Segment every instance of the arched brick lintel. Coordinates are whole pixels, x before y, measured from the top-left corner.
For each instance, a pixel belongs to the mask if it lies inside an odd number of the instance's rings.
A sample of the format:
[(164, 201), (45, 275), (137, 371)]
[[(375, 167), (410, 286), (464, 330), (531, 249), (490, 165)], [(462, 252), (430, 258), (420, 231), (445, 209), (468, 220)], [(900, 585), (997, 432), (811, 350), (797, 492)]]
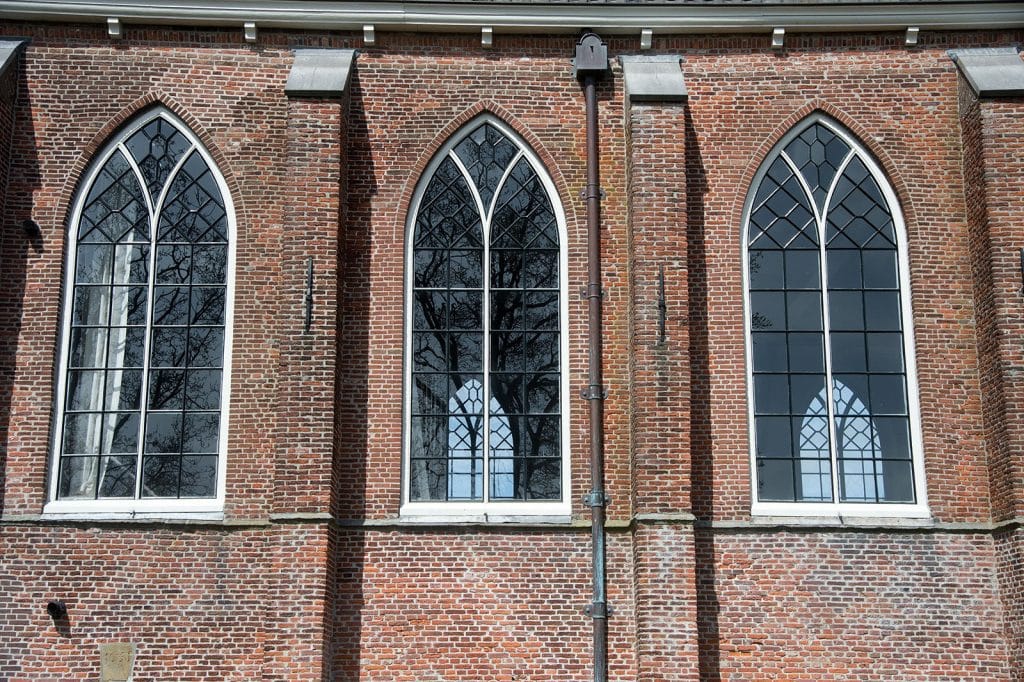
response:
[(99, 151), (126, 125), (151, 108), (163, 107), (179, 118), (200, 141), (216, 165), (218, 171), (227, 185), (234, 207), (237, 231), (239, 235), (244, 231), (245, 215), (244, 199), (226, 158), (213, 137), (199, 119), (168, 94), (159, 90), (154, 90), (140, 97), (124, 107), (97, 131), (83, 149), (69, 170), (60, 192), (56, 210), (61, 211), (59, 225), (69, 225), (74, 204), (74, 198), (86, 171)]

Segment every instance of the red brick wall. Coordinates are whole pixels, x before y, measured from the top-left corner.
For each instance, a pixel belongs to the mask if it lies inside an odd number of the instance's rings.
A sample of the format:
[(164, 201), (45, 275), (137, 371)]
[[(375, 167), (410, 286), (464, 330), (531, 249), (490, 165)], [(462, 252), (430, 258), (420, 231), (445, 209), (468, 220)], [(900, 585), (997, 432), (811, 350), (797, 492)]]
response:
[(1024, 680), (1024, 531), (1019, 526), (995, 535), (998, 581), (1004, 612), (1005, 635), (1009, 645), (1010, 666), (1012, 671), (1011, 679), (1017, 682)]
[(1019, 227), (1024, 211), (1021, 207), (1024, 144), (1020, 137), (1021, 102), (1016, 98), (978, 99), (968, 84), (960, 80), (960, 113), (964, 136), (964, 166), (978, 324), (978, 342), (989, 453), (990, 486), (994, 519), (1014, 522), (1009, 529), (997, 533), (998, 578), (1005, 614), (1006, 635), (1017, 680), (1024, 674), (1024, 566), (1019, 522), (1024, 509), (1024, 451), (1020, 419), (1024, 405), (1024, 387), (1017, 371), (1024, 359), (1019, 341), (1021, 330), (1019, 314), (1022, 287), (1019, 251), (1022, 246)]
[[(695, 505), (699, 512), (719, 518), (743, 518), (749, 513), (750, 487), (744, 348), (740, 232), (742, 207), (752, 176), (771, 147), (794, 124), (814, 110), (823, 110), (851, 130), (876, 155), (901, 201), (908, 234), (920, 401), (929, 504), (934, 515), (941, 520), (980, 521), (988, 518), (987, 465), (980, 408), (974, 316), (960, 162), (956, 69), (943, 50), (897, 48), (895, 37), (872, 40), (852, 36), (801, 40), (791, 51), (773, 55), (760, 43), (758, 49), (738, 38), (715, 48), (684, 50), (684, 41), (670, 45), (684, 51), (692, 133), (686, 177), (690, 226), (692, 412)], [(820, 49), (832, 45), (841, 49), (830, 52)]]
[(981, 351), (982, 380), (991, 456), (989, 464), (994, 515), (996, 519), (1009, 519), (1024, 514), (1024, 446), (1020, 418), (1024, 408), (1024, 384), (1016, 374), (1024, 360), (1024, 352), (1018, 342), (1022, 329), (1019, 318), (1022, 284), (1019, 252), (1022, 245), (1019, 227), (1024, 216), (1020, 200), (1024, 185), (1024, 143), (1021, 139), (1019, 121), (1024, 108), (1018, 99), (977, 99), (964, 81), (961, 86), (961, 118), (965, 134), (964, 157), (967, 182), (967, 200), (979, 324), (978, 344)]
[[(137, 646), (134, 680), (319, 680), (321, 672), (325, 534), (322, 530), (251, 528), (243, 529), (79, 524), (71, 526), (6, 526), (0, 534), (0, 556), (5, 557), (0, 583), (4, 604), (0, 633), (0, 677), (8, 681), (99, 679), (99, 646), (110, 643), (134, 642)], [(45, 608), (50, 599), (61, 599), (67, 604), (68, 618), (52, 621)]]
[[(7, 200), (9, 172), (12, 161), (12, 146), (20, 66), (20, 58), (8, 64), (8, 71), (0, 81), (0, 216), (7, 216)], [(12, 378), (11, 361), (7, 359), (9, 355), (6, 345), (0, 352), (0, 435), (6, 431), (10, 404), (10, 386)], [(5, 439), (0, 445), (0, 514), (4, 506), (5, 470), (7, 449)], [(7, 253), (6, 245), (18, 232), (9, 237), (7, 233), (13, 228), (0, 223), (0, 268)], [(0, 328), (7, 329), (13, 320), (2, 318), (4, 312), (0, 312), (0, 319), (5, 323)]]
[[(7, 449), (0, 594), (25, 595), (0, 616), (0, 674), (27, 680), (96, 677), (97, 644), (124, 639), (141, 642), (136, 679), (577, 680), (590, 675), (589, 542), (584, 528), (410, 528), (393, 523), (401, 498), (404, 239), (409, 201), (424, 166), (447, 137), (478, 113), (489, 110), (519, 132), (543, 160), (558, 190), (568, 225), (569, 354), (573, 508), (577, 523), (586, 521), (587, 463), (585, 305), (575, 294), (585, 281), (583, 100), (569, 64), (573, 38), (497, 36), (495, 49), (483, 50), (475, 35), (386, 33), (359, 55), (348, 100), (286, 99), (283, 92), (294, 45), (356, 47), (357, 36), (263, 32), (253, 48), (233, 30), (126, 29), (126, 39), (111, 43), (101, 27), (7, 25), (0, 33), (34, 36), (23, 59), (0, 268), (0, 339), (0, 438)], [(1019, 662), (1019, 543), (985, 534), (994, 461), (982, 406), (972, 262), (955, 68), (944, 52), (951, 46), (1019, 43), (1022, 34), (922, 34), (922, 47), (907, 50), (897, 34), (792, 37), (787, 52), (771, 53), (765, 36), (657, 38), (656, 50), (681, 54), (691, 101), (684, 107), (624, 107), (621, 74), (599, 86), (604, 224), (607, 489), (612, 498), (609, 574), (612, 679), (860, 679), (872, 673), (892, 679), (1010, 679), (1007, 631)], [(83, 168), (120, 122), (155, 101), (183, 116), (210, 149), (230, 187), (239, 218), (226, 525), (200, 529), (183, 526), (35, 523), (45, 498), (66, 213)], [(788, 127), (818, 108), (841, 120), (879, 158), (903, 205), (908, 232), (929, 503), (938, 521), (971, 524), (972, 532), (859, 532), (751, 527), (739, 216), (749, 182), (765, 154)], [(314, 333), (302, 334), (302, 297), (307, 256), (315, 259)], [(665, 264), (669, 339), (658, 345), (655, 276)], [(50, 594), (65, 597), (73, 615), (66, 635), (53, 628), (43, 611)], [(699, 524), (652, 525), (631, 514), (687, 512), (692, 505)], [(269, 515), (331, 510), (339, 523), (286, 521)], [(39, 250), (21, 240), (20, 219), (37, 219), (45, 233)], [(635, 39), (615, 38), (612, 55), (635, 50)], [(992, 189), (1013, 198), (1011, 183)]]
[(814, 682), (873, 679), (896, 680), (1007, 680), (1011, 676), (999, 617), (999, 596), (991, 577), (997, 562), (991, 538), (986, 535), (839, 532), (711, 533), (699, 530), (697, 539), (702, 679), (784, 680)]
[[(282, 93), (292, 55), (282, 46), (269, 46), (258, 52), (242, 45), (234, 32), (153, 32), (149, 37), (130, 31), (125, 42), (111, 43), (99, 27), (38, 28), (23, 55), (25, 83), (18, 106), (5, 230), (11, 234), (21, 219), (31, 216), (43, 227), (40, 249), (28, 249), (22, 240), (11, 244), (3, 258), (2, 300), (5, 367), (14, 372), (7, 444), (5, 515), (39, 514), (47, 492), (45, 482), (53, 401), (54, 355), (59, 328), (65, 221), (78, 179), (92, 155), (121, 123), (143, 107), (158, 101), (186, 120), (213, 155), (230, 188), (237, 216), (237, 260), (234, 328), (227, 507), (232, 516), (266, 515), (274, 477), (266, 475), (279, 437), (275, 407), (281, 315), (281, 245), (287, 103)], [(24, 34), (29, 27), (13, 25), (4, 29)], [(319, 409), (331, 410), (329, 398)], [(334, 382), (326, 381), (328, 398)]]
[[(591, 620), (582, 611), (589, 600), (589, 538), (586, 532), (455, 529), (339, 529), (338, 539), (334, 674), (337, 681), (384, 680), (395, 682), (434, 680), (486, 682), (520, 680), (574, 681), (590, 677)], [(636, 680), (630, 583), (629, 535), (614, 533), (609, 538), (609, 601), (617, 611), (609, 622), (610, 680)]]
[[(344, 260), (342, 267), (340, 362), (339, 367), (342, 469), (358, 473), (342, 480), (338, 495), (341, 517), (386, 518), (397, 514), (400, 495), (403, 314), (404, 242), (408, 205), (423, 168), (446, 138), (474, 116), (487, 110), (505, 121), (529, 143), (551, 174), (566, 216), (569, 238), (569, 357), (564, 361), (570, 372), (570, 396), (578, 396), (586, 380), (585, 305), (575, 293), (585, 282), (585, 214), (579, 192), (585, 183), (584, 117), (581, 89), (571, 75), (571, 41), (524, 38), (485, 52), (475, 36), (435, 36), (384, 34), (376, 47), (360, 51), (351, 95)], [(610, 83), (600, 86), (606, 202), (605, 280), (606, 381), (610, 389), (606, 442), (609, 490), (613, 498), (612, 514), (628, 515), (629, 487), (627, 401), (627, 278), (623, 184), (614, 182), (623, 175), (621, 96), (612, 95)], [(579, 496), (588, 486), (586, 458), (586, 404), (570, 399), (573, 497), (577, 514), (582, 512)]]

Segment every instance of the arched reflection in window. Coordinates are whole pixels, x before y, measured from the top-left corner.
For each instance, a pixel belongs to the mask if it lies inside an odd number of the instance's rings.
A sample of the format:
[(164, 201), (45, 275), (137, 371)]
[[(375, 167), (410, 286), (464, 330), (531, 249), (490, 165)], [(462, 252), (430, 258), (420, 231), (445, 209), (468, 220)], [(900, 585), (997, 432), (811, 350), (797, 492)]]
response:
[(410, 311), (409, 350), (410, 374), (407, 500), (411, 502), (469, 501), (474, 502), (561, 501), (563, 473), (562, 344), (562, 261), (559, 213), (537, 162), (527, 149), (495, 121), (483, 118), (460, 132), (433, 162), (416, 199), (410, 235)]
[[(854, 501), (874, 501), (885, 498), (884, 481), (884, 462), (881, 458), (881, 445), (877, 429), (865, 404), (851, 389), (838, 380), (833, 380), (833, 392), (836, 408), (836, 436), (840, 452), (839, 460), (841, 464), (840, 481), (844, 499)], [(831, 478), (828, 463), (828, 422), (825, 408), (827, 397), (823, 390), (809, 404), (800, 428), (800, 457), (799, 478), (801, 499), (825, 501), (831, 499)]]
[(900, 229), (892, 192), (874, 162), (849, 134), (824, 116), (813, 116), (787, 135), (765, 161), (751, 191), (744, 226), (748, 291), (754, 458), (758, 502), (889, 503), (913, 504), (918, 501), (915, 466), (919, 454), (913, 451), (912, 395), (907, 370), (911, 366), (904, 267), (900, 265)]
[(168, 113), (158, 110), (146, 114), (103, 150), (84, 184), (71, 227), (70, 286), (65, 347), (62, 357), (62, 393), (58, 433), (59, 453), (54, 498), (60, 500), (175, 498), (216, 498), (221, 458), (225, 331), (227, 327), (230, 214), (223, 183), (193, 135)]

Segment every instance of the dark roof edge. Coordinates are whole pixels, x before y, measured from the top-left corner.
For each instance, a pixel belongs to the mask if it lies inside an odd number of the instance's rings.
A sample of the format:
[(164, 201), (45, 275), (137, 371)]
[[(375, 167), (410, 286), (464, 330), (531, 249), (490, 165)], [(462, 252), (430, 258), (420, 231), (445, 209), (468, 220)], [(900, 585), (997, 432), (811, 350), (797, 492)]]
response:
[(488, 3), (280, 0), (111, 0), (102, 3), (83, 0), (0, 0), (0, 18), (11, 20), (75, 22), (104, 22), (113, 17), (126, 24), (224, 26), (239, 26), (251, 21), (261, 28), (328, 30), (359, 30), (370, 24), (381, 30), (474, 31), (486, 26), (505, 32), (575, 33), (584, 27), (606, 33), (632, 33), (648, 28), (656, 33), (717, 32), (759, 32), (781, 27), (794, 31), (902, 30), (908, 27), (933, 30), (999, 29), (1024, 27), (1024, 2), (963, 0), (949, 2), (823, 3), (815, 5), (811, 13), (807, 2), (723, 4), (712, 3), (626, 4), (586, 3), (585, 12), (580, 4), (562, 2)]

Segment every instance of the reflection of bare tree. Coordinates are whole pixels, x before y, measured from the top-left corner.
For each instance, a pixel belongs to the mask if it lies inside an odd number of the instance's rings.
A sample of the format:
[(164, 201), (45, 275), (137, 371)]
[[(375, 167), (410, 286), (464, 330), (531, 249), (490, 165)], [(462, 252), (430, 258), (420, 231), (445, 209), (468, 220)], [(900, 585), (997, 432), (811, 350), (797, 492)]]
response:
[[(469, 476), (475, 487), (475, 463), (489, 456), (497, 463), (490, 471), (514, 487), (508, 494), (514, 499), (557, 498), (560, 442), (558, 244), (557, 227), (549, 198), (531, 165), (521, 158), (502, 188), (497, 184), (519, 150), (493, 127), (484, 124), (455, 147), (484, 205), (497, 193), (489, 243), (483, 247), (481, 221), (465, 181), (448, 158), (439, 165), (423, 196), (414, 232), (413, 323), (413, 367), (417, 409), (447, 417), (435, 420), (414, 416), (412, 464), (412, 499), (440, 499), (454, 477)], [(490, 295), (487, 302), (488, 320), (481, 320), (483, 255), (488, 257)], [(490, 365), (483, 369), (481, 350), (484, 332), (488, 334)], [(482, 371), (490, 372), (490, 396), (479, 395)], [(474, 466), (454, 469), (456, 460), (468, 457)], [(493, 439), (489, 453), (482, 452), (488, 428)], [(429, 438), (444, 445), (441, 453), (426, 443)]]
[(146, 449), (142, 486), (143, 496), (170, 497), (184, 497), (207, 496), (214, 494), (216, 474), (216, 454), (219, 429), (219, 413), (174, 412), (150, 414), (147, 428)]
[[(130, 497), (136, 494), (136, 482), (142, 477), (143, 495), (178, 496), (213, 496), (215, 487), (223, 349), (227, 252), (226, 213), (215, 175), (185, 135), (166, 119), (156, 118), (132, 134), (111, 154), (93, 180), (77, 228), (75, 283), (63, 437), (59, 487), (61, 497)], [(154, 200), (167, 188), (165, 206), (147, 204), (146, 189)], [(152, 365), (148, 379), (143, 374), (147, 339)], [(189, 155), (176, 177), (168, 177), (179, 159)], [(150, 272), (151, 248), (157, 248), (156, 272)], [(144, 475), (137, 470), (140, 453), (145, 454)], [(147, 297), (151, 284), (157, 284), (153, 302)], [(142, 176), (126, 159), (130, 152)], [(159, 235), (153, 235), (151, 227), (160, 224)], [(190, 372), (190, 366), (210, 368)]]

